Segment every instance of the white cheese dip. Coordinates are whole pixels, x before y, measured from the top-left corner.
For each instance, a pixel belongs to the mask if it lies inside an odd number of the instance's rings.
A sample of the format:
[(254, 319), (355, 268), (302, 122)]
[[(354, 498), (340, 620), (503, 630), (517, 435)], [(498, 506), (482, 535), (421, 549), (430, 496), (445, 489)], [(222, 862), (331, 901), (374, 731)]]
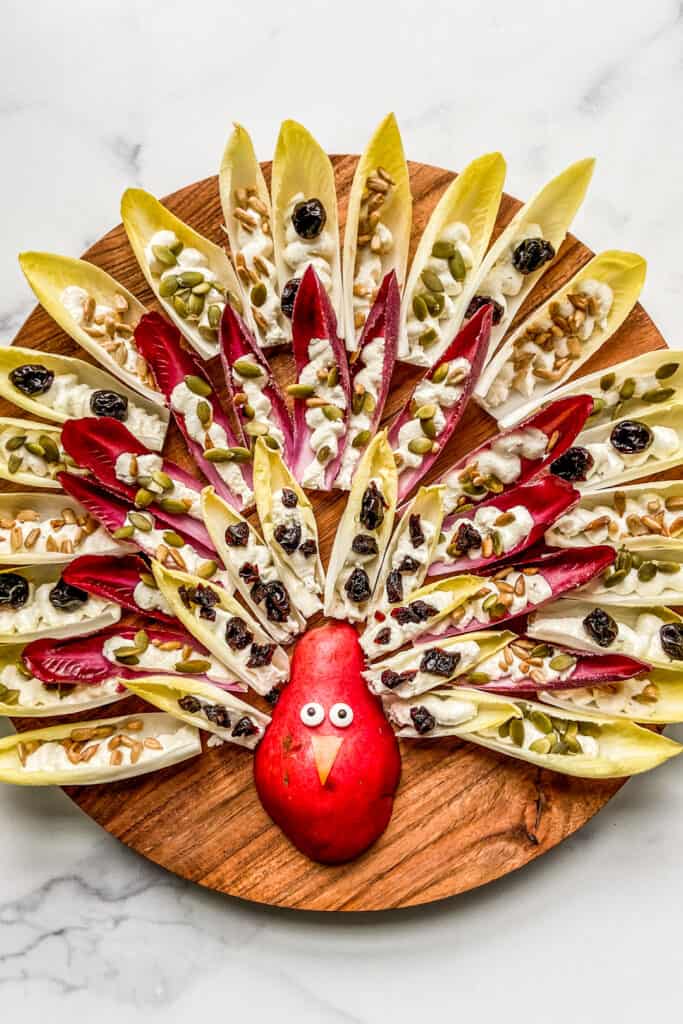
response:
[[(194, 728), (180, 724), (173, 732), (156, 734), (152, 731), (135, 731), (130, 734), (130, 740), (139, 742), (138, 758), (135, 764), (151, 764), (166, 757), (168, 753), (185, 747), (192, 748), (195, 743), (196, 732)], [(26, 757), (26, 762), (23, 770), (28, 773), (33, 772), (74, 770), (77, 774), (77, 767), (69, 759), (66, 748), (60, 740), (43, 741), (40, 746)], [(94, 754), (86, 765), (91, 769), (95, 767), (110, 768), (112, 775), (116, 774), (116, 768), (111, 767), (112, 752), (108, 740), (100, 741)], [(133, 762), (129, 760), (132, 750), (123, 745), (118, 748), (122, 756), (122, 767), (126, 767)], [(153, 748), (144, 745), (144, 740), (151, 737), (155, 739), (163, 749)], [(127, 735), (125, 728), (117, 730), (117, 735)]]
[[(16, 664), (7, 664), (0, 672), (0, 685), (12, 691), (18, 691), (19, 695), (16, 704), (19, 708), (42, 709), (54, 708), (56, 713), (72, 706), (86, 706), (111, 699), (119, 699), (125, 696), (125, 692), (119, 692), (119, 684), (116, 676), (96, 684), (69, 685), (68, 689), (61, 689), (57, 686), (47, 686), (40, 680), (33, 677), (28, 678), (17, 668)], [(4, 699), (0, 694), (0, 705)]]
[[(470, 245), (471, 233), (467, 224), (455, 221), (444, 228), (435, 242), (435, 246), (451, 243), (452, 248), (459, 254), (461, 263), (461, 275), (457, 279), (449, 268), (449, 259), (430, 255), (422, 268), (420, 277), (409, 299), (406, 327), (410, 355), (423, 365), (429, 365), (430, 361), (424, 349), (440, 343), (448, 336), (451, 323), (458, 314), (459, 301), (467, 282), (474, 260)], [(416, 314), (414, 302), (427, 294), (427, 303), (437, 301), (440, 311), (421, 310), (421, 318)], [(442, 290), (434, 293), (423, 280), (425, 274), (433, 274), (440, 280)]]
[(594, 463), (586, 470), (586, 482), (601, 482), (607, 479), (618, 478), (622, 472), (632, 467), (643, 466), (650, 462), (661, 461), (670, 458), (680, 450), (680, 439), (676, 430), (665, 426), (656, 425), (650, 428), (652, 436), (651, 444), (644, 451), (630, 454), (618, 452), (608, 439), (602, 442), (588, 443), (582, 446), (590, 453)]
[[(176, 278), (185, 271), (201, 273), (204, 282), (210, 285), (209, 291), (203, 296), (204, 302), (202, 310), (197, 320), (187, 320), (187, 326), (196, 329), (203, 337), (215, 340), (216, 330), (211, 322), (209, 311), (214, 306), (216, 310), (216, 322), (219, 322), (226, 303), (224, 289), (219, 280), (218, 274), (210, 268), (208, 257), (196, 248), (183, 246), (175, 232), (168, 230), (160, 230), (151, 237), (145, 248), (145, 255), (151, 274), (159, 278), (158, 286), (170, 278)], [(175, 255), (177, 263), (170, 267), (156, 258), (154, 250), (158, 245), (171, 250)], [(160, 301), (170, 309), (174, 309), (172, 298), (160, 297)]]
[(540, 429), (530, 427), (513, 431), (497, 438), (486, 448), (477, 454), (476, 458), (465, 467), (448, 475), (445, 480), (444, 507), (447, 513), (454, 509), (459, 498), (464, 496), (469, 498), (465, 489), (474, 476), (477, 480), (477, 490), (483, 490), (476, 500), (482, 501), (490, 490), (486, 485), (487, 478), (505, 485), (512, 484), (519, 479), (522, 469), (522, 459), (531, 460), (540, 460), (546, 455), (548, 436)]
[(137, 606), (142, 610), (151, 612), (155, 611), (159, 611), (171, 616), (174, 614), (170, 606), (165, 597), (160, 590), (147, 584), (141, 580), (134, 589), (133, 598)]
[(410, 711), (414, 708), (423, 708), (435, 719), (436, 727), (446, 728), (461, 725), (475, 718), (477, 714), (477, 707), (473, 702), (455, 697), (449, 697), (444, 699), (428, 694), (411, 704), (395, 702), (388, 703), (386, 709), (390, 722), (400, 728), (416, 729)]
[(281, 451), (284, 449), (284, 435), (272, 414), (272, 404), (264, 389), (268, 382), (268, 376), (256, 361), (246, 356), (242, 356), (239, 360), (240, 365), (247, 363), (253, 372), (246, 374), (240, 373), (234, 364), (232, 370), (235, 379), (239, 386), (239, 391), (246, 397), (246, 405), (254, 412), (250, 422), (267, 428), (267, 435), (276, 441)]
[(473, 526), (483, 542), (487, 537), (497, 537), (495, 552), (497, 556), (505, 554), (515, 549), (530, 533), (534, 525), (533, 518), (525, 506), (517, 505), (503, 513), (498, 509), (491, 507), (477, 509), (473, 517), (456, 519), (449, 536), (437, 546), (436, 559), (448, 561), (455, 557), (477, 560), (483, 557), (492, 557), (491, 553), (484, 556), (481, 544), (455, 556), (449, 554), (448, 547), (456, 541), (460, 527), (464, 524)]
[[(346, 431), (346, 424), (343, 416), (336, 420), (327, 418), (322, 407), (306, 408), (305, 421), (310, 431), (308, 443), (314, 454), (314, 458), (305, 469), (302, 476), (302, 486), (311, 489), (323, 489), (325, 485), (325, 470), (328, 464), (337, 458), (340, 441), (344, 438)], [(314, 339), (309, 343), (308, 354), (309, 360), (299, 376), (299, 384), (315, 386), (315, 399), (346, 412), (347, 400), (343, 387), (339, 384), (332, 386), (319, 379), (319, 373), (336, 365), (336, 358), (329, 339)]]
[(676, 498), (661, 499), (655, 492), (646, 491), (635, 497), (622, 497), (622, 512), (618, 511), (613, 505), (597, 504), (590, 508), (578, 506), (557, 520), (546, 534), (547, 543), (554, 546), (568, 547), (588, 544), (617, 543), (632, 537), (652, 536), (654, 541), (662, 537), (658, 529), (653, 532), (652, 525), (660, 523), (665, 536), (677, 536), (683, 532), (683, 501), (679, 508), (668, 508), (669, 501), (678, 506), (679, 502)]
[[(356, 374), (353, 381), (354, 396), (348, 428), (348, 440), (343, 453), (341, 467), (335, 483), (338, 488), (346, 490), (350, 489), (354, 473), (365, 446), (354, 447), (353, 441), (361, 433), (370, 429), (374, 411), (379, 400), (379, 394), (382, 383), (385, 349), (385, 338), (380, 336), (374, 339), (364, 346), (358, 357), (362, 367)], [(353, 411), (358, 403), (360, 412)]]
[[(443, 433), (448, 421), (444, 411), (452, 408), (461, 398), (464, 388), (464, 383), (471, 372), (471, 365), (466, 358), (456, 358), (450, 362), (446, 378), (438, 383), (431, 379), (426, 379), (420, 382), (415, 389), (412, 402), (417, 409), (426, 406), (434, 406), (435, 411), (431, 421), (433, 428), (434, 441)], [(426, 438), (420, 418), (415, 417), (407, 420), (400, 429), (398, 435), (398, 445), (395, 450), (399, 474), (406, 469), (415, 469), (421, 465), (427, 453), (421, 453), (414, 450), (411, 442)]]
[(0, 607), (0, 634), (20, 635), (33, 633), (39, 631), (47, 631), (51, 628), (92, 620), (106, 611), (120, 617), (120, 608), (115, 604), (97, 596), (89, 595), (87, 600), (72, 611), (57, 608), (50, 602), (50, 593), (58, 582), (56, 581), (36, 585), (29, 583), (29, 594), (27, 602), (21, 608)]
[(300, 191), (292, 197), (286, 209), (285, 220), (286, 227), (285, 236), (284, 260), (291, 272), (292, 276), (300, 279), (309, 265), (313, 267), (325, 290), (329, 293), (332, 288), (332, 263), (335, 251), (335, 241), (330, 230), (324, 227), (319, 235), (311, 239), (302, 238), (295, 229), (292, 218), (295, 207), (307, 198)]
[[(162, 650), (153, 640), (144, 651), (136, 650), (137, 663), (133, 668), (145, 672), (157, 672), (161, 674), (183, 674), (183, 670), (176, 668), (177, 664), (187, 660), (199, 660), (209, 662), (209, 666), (203, 674), (219, 683), (232, 681), (232, 677), (223, 665), (209, 653), (193, 649), (187, 657), (182, 649), (170, 650)], [(102, 655), (115, 666), (120, 663), (116, 656), (118, 649), (127, 649), (134, 645), (133, 638), (115, 635), (107, 638), (102, 647)]]

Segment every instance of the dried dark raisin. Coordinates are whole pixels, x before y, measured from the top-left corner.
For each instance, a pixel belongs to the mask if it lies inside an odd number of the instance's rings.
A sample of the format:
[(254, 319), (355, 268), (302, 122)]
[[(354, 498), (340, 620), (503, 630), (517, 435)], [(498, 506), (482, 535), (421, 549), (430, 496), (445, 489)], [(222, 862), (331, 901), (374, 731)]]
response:
[(0, 573), (0, 606), (8, 606), (12, 608), (17, 609), (25, 605), (28, 599), (30, 590), (28, 581), (22, 576), (17, 573), (11, 572)]
[(274, 531), (274, 538), (287, 554), (293, 554), (297, 549), (301, 543), (302, 531), (299, 523), (279, 524)]
[(437, 609), (426, 602), (422, 600), (418, 600), (411, 603), (409, 606), (415, 622), (423, 622), (437, 613)]
[(512, 253), (512, 261), (516, 270), (525, 275), (532, 273), (536, 271), (555, 256), (555, 249), (551, 243), (542, 238), (527, 238), (518, 244)]
[(266, 584), (265, 606), (267, 618), (271, 621), (281, 623), (287, 621), (290, 613), (290, 602), (288, 594), (284, 586), (278, 581), (272, 581)]
[(260, 604), (266, 599), (268, 591), (266, 585), (258, 578), (254, 583), (250, 590), (250, 596), (255, 604)]
[(586, 481), (588, 473), (594, 464), (594, 458), (588, 450), (579, 446), (574, 446), (566, 450), (563, 454), (553, 461), (550, 467), (551, 473), (569, 482)]
[(188, 588), (191, 603), (204, 608), (214, 608), (219, 602), (218, 596), (211, 587), (200, 584), (193, 588)]
[(298, 202), (295, 206), (292, 215), (292, 223), (298, 235), (302, 238), (309, 240), (319, 236), (325, 225), (327, 217), (325, 207), (317, 197)]
[(368, 576), (364, 569), (356, 566), (350, 574), (344, 585), (344, 589), (349, 599), (355, 603), (360, 603), (368, 600), (371, 595), (371, 590)]
[(382, 684), (389, 689), (394, 689), (401, 684), (406, 682), (410, 682), (417, 676), (417, 671), (406, 671), (399, 673), (388, 669), (382, 672), (381, 679)]
[(374, 481), (371, 481), (365, 491), (362, 498), (359, 519), (362, 525), (369, 530), (377, 530), (381, 525), (384, 519), (384, 509), (388, 506), (381, 492)]
[(376, 635), (374, 642), (377, 645), (383, 646), (389, 644), (391, 637), (391, 628), (387, 626), (380, 629)]
[(482, 537), (473, 525), (469, 522), (463, 522), (459, 525), (457, 533), (454, 539), (454, 547), (458, 554), (465, 555), (471, 550), (479, 548), (482, 543)]
[(284, 507), (289, 508), (295, 508), (298, 504), (298, 495), (292, 490), (287, 488), (283, 488), (281, 494), (281, 502)]
[(419, 735), (423, 735), (433, 730), (436, 725), (436, 720), (432, 714), (423, 706), (412, 707), (410, 713), (415, 729)]
[(271, 664), (276, 647), (276, 645), (267, 643), (263, 644), (252, 643), (250, 651), (250, 656), (247, 663), (247, 667), (252, 668), (257, 668), (266, 666)]
[(230, 648), (234, 650), (244, 650), (254, 639), (253, 634), (241, 617), (235, 616), (228, 620), (226, 624), (225, 637), (227, 643)]
[(400, 571), (396, 569), (390, 571), (387, 577), (385, 586), (387, 598), (390, 604), (397, 604), (403, 600), (403, 584)]
[(178, 588), (177, 592), (183, 604), (187, 608), (189, 608), (191, 604), (192, 595), (195, 589), (182, 583)]
[(279, 699), (280, 695), (280, 691), (275, 686), (265, 695), (264, 699), (271, 707), (276, 705)]
[(228, 546), (233, 547), (242, 547), (247, 545), (249, 538), (249, 525), (245, 522), (238, 522), (238, 523), (228, 526), (225, 532), (225, 540)]
[(352, 541), (352, 551), (356, 554), (374, 556), (378, 555), (379, 551), (377, 542), (375, 538), (371, 536), (363, 534), (357, 534)]
[(258, 580), (260, 576), (259, 567), (253, 563), (245, 562), (238, 571), (239, 577), (247, 583), (252, 583)]
[(445, 678), (450, 678), (455, 670), (461, 658), (460, 653), (450, 653), (438, 648), (432, 648), (425, 652), (420, 663), (420, 670), (427, 673), (441, 676)]
[(216, 620), (216, 610), (211, 607), (201, 606), (199, 612), (199, 618), (212, 622)]
[(127, 419), (128, 411), (128, 397), (115, 392), (104, 390), (97, 390), (92, 393), (90, 400), (90, 408), (93, 415), (113, 418), (119, 421), (123, 422)]
[(623, 454), (631, 454), (640, 453), (646, 450), (653, 444), (653, 433), (647, 425), (639, 421), (629, 420), (623, 420), (616, 424), (610, 435), (610, 444), (618, 451)]
[(86, 603), (89, 597), (88, 593), (80, 588), (69, 584), (61, 578), (50, 591), (49, 596), (50, 603), (56, 608), (67, 612), (76, 610)]
[(188, 694), (178, 699), (177, 703), (181, 709), (191, 714), (194, 714), (200, 711), (202, 704), (195, 696)]
[(223, 728), (227, 728), (231, 725), (229, 714), (227, 708), (219, 704), (214, 705), (206, 705), (203, 710), (206, 718), (217, 726)]
[(425, 537), (421, 523), (421, 518), (419, 514), (411, 514), (409, 518), (409, 534), (413, 549), (422, 546), (425, 542)]
[(17, 367), (10, 372), (9, 379), (16, 388), (28, 397), (33, 397), (45, 394), (50, 388), (54, 380), (54, 372), (40, 364), (26, 364)]
[(282, 290), (280, 303), (282, 312), (288, 319), (292, 319), (295, 300), (301, 283), (301, 279), (294, 277), (287, 281)]
[(493, 308), (492, 322), (495, 326), (500, 323), (504, 314), (505, 310), (503, 306), (489, 296), (479, 295), (475, 295), (469, 302), (466, 312), (466, 319), (473, 317), (481, 307), (490, 304)]
[(583, 625), (586, 631), (593, 640), (601, 647), (605, 648), (610, 646), (618, 636), (618, 626), (614, 619), (606, 612), (600, 608), (596, 608), (583, 619)]
[(398, 572), (403, 574), (416, 572), (420, 568), (420, 563), (415, 559), (410, 556), (405, 555), (398, 567)]
[(308, 539), (301, 544), (299, 548), (300, 553), (302, 554), (305, 559), (317, 554), (317, 547), (316, 542), (312, 539)]
[(674, 622), (663, 625), (660, 629), (660, 640), (662, 648), (669, 657), (675, 660), (683, 660), (683, 624)]
[(257, 732), (257, 727), (248, 716), (243, 716), (236, 724), (231, 734), (234, 737), (244, 737), (252, 735)]

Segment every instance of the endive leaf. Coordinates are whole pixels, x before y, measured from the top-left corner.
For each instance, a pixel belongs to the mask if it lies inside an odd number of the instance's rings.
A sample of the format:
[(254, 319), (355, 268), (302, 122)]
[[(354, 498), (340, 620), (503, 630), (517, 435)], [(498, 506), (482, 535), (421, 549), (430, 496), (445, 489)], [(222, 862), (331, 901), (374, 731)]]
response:
[[(256, 747), (271, 720), (269, 716), (215, 685), (190, 677), (165, 676), (161, 674), (125, 681), (127, 688), (155, 707), (190, 725), (218, 736), (223, 740), (251, 749)], [(186, 697), (194, 697), (201, 708), (195, 711), (186, 710), (195, 703), (186, 701), (184, 709), (180, 702)]]
[[(348, 202), (343, 251), (343, 272), (345, 307), (345, 328), (346, 348), (355, 352), (376, 293), (387, 273), (395, 272), (399, 289), (404, 285), (412, 221), (412, 200), (409, 175), (399, 128), (394, 114), (390, 113), (381, 122), (360, 158), (355, 171)], [(354, 293), (361, 288), (371, 293), (361, 296)], [(368, 219), (374, 212), (373, 227), (369, 226)]]
[(63, 577), (66, 582), (85, 591), (113, 602), (130, 611), (169, 625), (178, 626), (177, 622), (156, 584), (147, 564), (140, 555), (126, 555), (121, 557), (95, 556), (82, 556), (64, 568)]
[(417, 645), (388, 659), (375, 663), (364, 671), (363, 675), (373, 693), (381, 695), (392, 693), (404, 699), (411, 698), (436, 686), (444, 685), (475, 669), (479, 662), (493, 656), (504, 647), (516, 635), (509, 632), (491, 632), (471, 633), (465, 637), (454, 637), (444, 641), (437, 647), (429, 644)]
[[(133, 330), (146, 310), (136, 297), (121, 285), (103, 269), (84, 260), (44, 252), (24, 252), (18, 257), (21, 267), (38, 300), (57, 324), (108, 371), (151, 401), (163, 406), (164, 402), (151, 376), (144, 360), (139, 357), (133, 336)], [(89, 322), (90, 306), (84, 307), (89, 295), (95, 302), (94, 316), (98, 316), (97, 306), (103, 314), (105, 308), (115, 311), (116, 328), (114, 334), (117, 345), (112, 344), (112, 336), (107, 332), (106, 325)]]
[(393, 696), (383, 697), (383, 707), (391, 724), (400, 738), (438, 738), (448, 736), (461, 736), (468, 739), (481, 730), (494, 729), (513, 718), (520, 717), (520, 712), (514, 703), (503, 698), (462, 687), (446, 690), (436, 690), (405, 701)]
[[(301, 279), (307, 267), (313, 266), (328, 292), (338, 322), (342, 331), (344, 322), (337, 202), (334, 172), (330, 159), (313, 137), (303, 126), (292, 120), (282, 122), (273, 160), (271, 185), (275, 257), (281, 293), (290, 279)], [(319, 199), (327, 217), (320, 233), (312, 239), (299, 237), (292, 222), (293, 201)]]
[[(4, 593), (13, 584), (10, 597), (0, 607), (0, 644), (15, 643), (20, 638), (24, 643), (45, 636), (59, 637), (74, 636), (99, 630), (117, 622), (121, 613), (118, 606), (108, 601), (93, 597), (73, 595), (75, 607), (70, 609), (62, 607), (65, 602), (60, 600), (60, 593), (54, 589), (61, 581), (63, 565), (37, 565), (0, 571), (0, 589)], [(23, 580), (27, 581), (28, 587), (24, 588)], [(19, 590), (25, 590), (19, 597)]]
[[(219, 188), (223, 213), (231, 250), (240, 282), (244, 306), (251, 306), (251, 314), (258, 344), (262, 348), (283, 344), (292, 339), (289, 321), (280, 309), (280, 292), (277, 269), (274, 263), (270, 198), (265, 180), (249, 134), (242, 125), (235, 123), (224, 152), (219, 175)], [(258, 302), (252, 303), (255, 288), (265, 295), (258, 294)]]
[(234, 586), (251, 612), (268, 634), (279, 643), (288, 643), (305, 628), (305, 620), (298, 611), (298, 594), (304, 587), (298, 580), (296, 588), (292, 586), (293, 578), (285, 581), (270, 550), (251, 524), (219, 497), (211, 487), (202, 492), (202, 509), (206, 526)]
[[(414, 498), (407, 505), (388, 544), (374, 590), (368, 616), (377, 608), (384, 610), (392, 603), (390, 598), (398, 593), (410, 594), (422, 584), (439, 542), (443, 514), (442, 503), (443, 488), (436, 486), (420, 487)], [(412, 560), (410, 569), (404, 565), (406, 556)], [(417, 568), (412, 568), (412, 562), (417, 563)]]
[(384, 553), (392, 532), (397, 499), (398, 476), (392, 450), (388, 443), (386, 431), (381, 431), (371, 442), (358, 465), (345, 509), (337, 529), (328, 568), (325, 592), (325, 615), (361, 622), (366, 617), (368, 604), (374, 589)]
[(261, 694), (266, 694), (288, 678), (289, 664), (286, 654), (281, 648), (270, 642), (270, 638), (226, 590), (198, 577), (166, 569), (159, 563), (153, 560), (152, 567), (156, 582), (174, 613), (183, 626), (239, 678)]
[[(0, 395), (33, 415), (61, 424), (70, 420), (98, 414), (98, 392), (107, 392), (125, 400), (125, 408), (121, 413), (122, 421), (149, 447), (159, 452), (163, 446), (169, 419), (169, 410), (130, 389), (98, 367), (78, 359), (16, 346), (0, 348)], [(31, 397), (13, 382), (20, 381), (21, 368), (34, 366), (47, 369), (54, 377), (45, 393)]]
[[(0, 739), (0, 782), (22, 785), (85, 785), (116, 781), (138, 776), (176, 764), (202, 753), (199, 731), (166, 714), (152, 713), (140, 715), (91, 720), (80, 723), (67, 723)], [(125, 737), (129, 745), (122, 745), (113, 750), (109, 745), (114, 737)], [(95, 755), (88, 760), (82, 759), (82, 754), (96, 744)], [(87, 740), (78, 738), (87, 735), (93, 738)], [(120, 752), (120, 758), (111, 756)], [(60, 741), (71, 740), (67, 745)]]
[[(491, 153), (472, 161), (447, 188), (434, 210), (421, 237), (405, 287), (401, 314), (398, 359), (425, 367), (433, 366), (459, 331), (478, 277), (478, 269), (485, 253), (497, 215), (506, 169), (505, 161), (500, 153)], [(440, 287), (429, 287), (434, 275), (439, 278)], [(457, 253), (449, 258), (450, 249)]]
[(540, 691), (537, 698), (547, 704), (573, 712), (598, 717), (607, 716), (655, 725), (673, 724), (683, 722), (683, 679), (677, 674), (664, 670), (649, 670), (646, 674), (619, 682), (612, 682), (606, 685), (585, 686), (567, 690)]
[[(122, 221), (135, 256), (150, 287), (166, 313), (194, 349), (205, 359), (209, 359), (218, 353), (217, 319), (215, 327), (207, 319), (209, 306), (217, 306), (219, 318), (226, 300), (242, 313), (241, 286), (230, 261), (221, 247), (215, 244), (174, 215), (153, 196), (143, 190), (130, 188), (123, 194), (121, 205)], [(225, 293), (225, 299), (211, 290), (199, 320), (195, 321), (179, 314), (173, 296), (164, 297), (160, 293), (160, 283), (164, 272), (175, 267), (182, 271), (210, 271), (215, 281)], [(202, 264), (195, 257), (184, 266), (161, 264), (150, 252), (154, 236), (160, 232), (170, 232), (162, 243), (167, 249), (173, 235), (183, 249), (197, 251), (206, 261)]]
[[(58, 490), (62, 489), (58, 477), (65, 467), (65, 460), (73, 461), (66, 454), (61, 443), (61, 427), (18, 418), (0, 417), (0, 478), (19, 485)], [(44, 438), (48, 438), (48, 449), (44, 448)], [(59, 461), (54, 461), (55, 445)], [(43, 449), (45, 454), (40, 456), (38, 446)], [(69, 472), (74, 473), (74, 468), (69, 464)], [(32, 446), (32, 452), (27, 448), (27, 444)]]
[(678, 605), (683, 603), (683, 544), (675, 551), (653, 548), (644, 556), (627, 551), (620, 552), (613, 568), (606, 570), (576, 594), (577, 598), (607, 606), (614, 605), (621, 607), (647, 607), (655, 603), (659, 605)]
[(541, 236), (558, 253), (576, 213), (583, 201), (593, 173), (595, 161), (592, 157), (575, 162), (549, 182), (528, 202), (520, 208), (492, 245), (481, 265), (474, 291), (475, 296), (496, 301), (503, 310), (492, 331), (486, 362), (493, 356), (506, 333), (518, 309), (552, 263), (548, 259), (535, 271), (525, 274), (516, 271), (512, 262), (513, 250), (524, 240)]
[[(279, 453), (272, 450), (259, 438), (256, 443), (254, 453), (254, 489), (256, 505), (263, 536), (286, 579), (291, 578), (287, 585), (292, 588), (291, 577), (303, 584), (303, 590), (297, 591), (299, 609), (306, 619), (322, 608), (321, 597), (325, 587), (325, 577), (320, 556), (317, 523), (310, 501), (285, 464)], [(278, 528), (297, 527), (301, 530), (300, 542), (296, 548), (289, 541), (290, 537)], [(285, 541), (285, 547), (276, 539), (280, 535)], [(283, 503), (283, 495), (288, 503)]]
[[(637, 302), (645, 279), (646, 261), (635, 253), (607, 251), (593, 258), (522, 322), (504, 343), (483, 373), (475, 390), (476, 399), (504, 428), (528, 415), (541, 404), (617, 331)], [(569, 296), (577, 302), (594, 301), (602, 304), (596, 316), (575, 307)], [(553, 325), (564, 332), (556, 339), (549, 333)], [(543, 347), (538, 339), (548, 339), (553, 348)], [(577, 317), (585, 318), (578, 324)]]

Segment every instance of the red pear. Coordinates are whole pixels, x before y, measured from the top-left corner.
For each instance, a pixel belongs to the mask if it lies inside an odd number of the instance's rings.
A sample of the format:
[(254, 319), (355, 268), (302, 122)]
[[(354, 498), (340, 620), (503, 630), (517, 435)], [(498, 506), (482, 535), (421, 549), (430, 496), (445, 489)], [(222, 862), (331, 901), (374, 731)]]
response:
[(292, 661), (290, 681), (283, 690), (266, 733), (255, 754), (255, 784), (264, 808), (293, 843), (311, 859), (324, 863), (341, 863), (357, 857), (381, 835), (391, 818), (394, 795), (400, 778), (400, 757), (396, 739), (386, 720), (379, 700), (369, 692), (362, 678), (363, 657), (356, 631), (349, 624), (329, 623), (307, 633), (296, 645)]

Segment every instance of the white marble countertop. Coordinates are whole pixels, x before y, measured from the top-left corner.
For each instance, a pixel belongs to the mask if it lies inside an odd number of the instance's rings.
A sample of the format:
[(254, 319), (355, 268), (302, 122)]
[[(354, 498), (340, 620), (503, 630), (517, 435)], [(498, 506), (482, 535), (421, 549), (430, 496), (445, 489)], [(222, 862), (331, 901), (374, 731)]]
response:
[[(594, 153), (600, 160), (589, 197), (576, 223), (577, 232), (592, 248), (634, 248), (650, 261), (644, 303), (673, 346), (678, 339), (683, 273), (679, 252), (683, 18), (679, 0), (653, 0), (645, 7), (616, 0), (471, 4), (387, 2), (228, 4), (101, 0), (68, 4), (5, 0), (0, 38), (1, 242), (0, 340), (9, 340), (33, 304), (16, 262), (17, 251), (37, 247), (76, 255), (118, 220), (119, 195), (127, 185), (141, 185), (160, 195), (215, 171), (232, 117), (249, 125), (263, 159), (271, 153), (279, 119), (292, 115), (307, 124), (330, 151), (358, 151), (384, 112), (397, 111), (409, 157), (457, 168), (482, 151), (500, 148), (509, 162), (508, 190), (522, 198), (575, 157)], [(444, 1018), (523, 1021), (619, 1020), (623, 1024), (681, 1010), (679, 952), (683, 807), (682, 764), (672, 762), (649, 776), (634, 781), (580, 834), (532, 866), (483, 890), (424, 910), (371, 916), (326, 916), (274, 911), (217, 896), (178, 881), (128, 852), (78, 812), (60, 792), (0, 790), (0, 1002), (4, 1019), (64, 1021), (97, 1013), (97, 1021), (184, 1021), (194, 1011), (321, 1024)]]

